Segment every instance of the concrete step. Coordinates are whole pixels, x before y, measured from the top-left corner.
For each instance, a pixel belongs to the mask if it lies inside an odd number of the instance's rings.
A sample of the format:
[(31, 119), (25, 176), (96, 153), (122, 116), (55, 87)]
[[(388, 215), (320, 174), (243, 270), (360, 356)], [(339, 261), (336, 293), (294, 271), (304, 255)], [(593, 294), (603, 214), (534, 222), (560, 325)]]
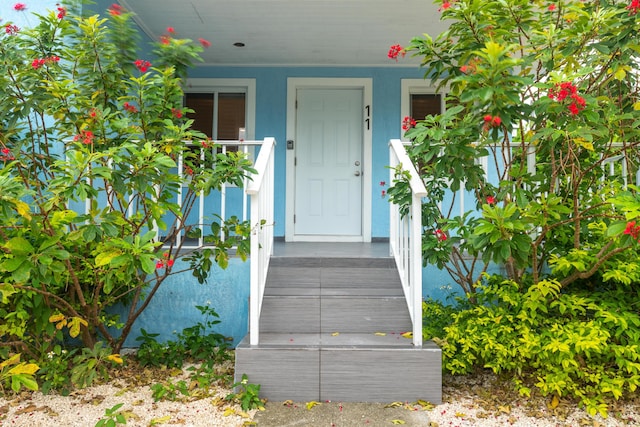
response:
[(421, 348), (414, 348), (408, 339), (392, 335), (379, 336), (368, 334), (341, 334), (337, 336), (326, 334), (263, 334), (259, 346), (250, 346), (247, 336), (236, 349), (236, 379), (247, 373), (249, 382), (261, 385), (261, 396), (273, 401), (293, 400), (298, 401), (326, 401), (379, 402), (427, 400), (435, 404), (441, 403), (441, 351), (435, 344), (428, 342)]

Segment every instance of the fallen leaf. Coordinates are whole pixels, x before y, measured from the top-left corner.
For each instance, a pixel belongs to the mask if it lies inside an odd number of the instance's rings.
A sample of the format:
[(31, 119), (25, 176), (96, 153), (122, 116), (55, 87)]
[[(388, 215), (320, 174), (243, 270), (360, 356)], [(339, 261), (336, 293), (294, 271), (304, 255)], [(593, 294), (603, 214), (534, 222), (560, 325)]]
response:
[(438, 423), (434, 421), (430, 421), (429, 423), (429, 427), (439, 427), (439, 424)]
[(283, 402), (283, 406), (287, 406), (289, 407), (293, 406), (294, 402), (291, 400), (287, 400)]
[(403, 420), (397, 419), (393, 419), (395, 420), (391, 420), (391, 423), (395, 425), (402, 425), (407, 423)]
[(413, 333), (409, 331), (409, 332), (402, 333), (401, 336), (405, 338), (409, 338), (409, 339), (413, 338)]
[(245, 421), (243, 424), (243, 426), (256, 426), (257, 424), (256, 422), (252, 421)]
[(395, 401), (396, 402), (392, 402), (384, 406), (384, 408), (394, 408), (403, 406), (403, 402)]
[(337, 336), (341, 333), (337, 332), (335, 332), (330, 335), (334, 336)]
[(321, 405), (321, 403), (316, 401), (309, 401), (311, 402), (307, 402), (306, 405), (307, 410), (310, 410), (317, 405)]
[(455, 415), (455, 417), (459, 418), (463, 418), (466, 417), (466, 414), (461, 412), (456, 412)]
[(159, 418), (153, 419), (150, 421), (150, 425), (155, 425), (167, 423), (171, 420), (171, 416), (169, 415)]
[(387, 334), (383, 332), (375, 332), (374, 335), (379, 336), (386, 336)]
[(436, 406), (430, 402), (420, 399), (414, 403), (420, 406), (425, 410), (430, 410), (434, 408)]
[(554, 395), (551, 401), (548, 405), (549, 409), (554, 409), (558, 407), (559, 403), (560, 403), (558, 398), (557, 395)]
[(226, 417), (237, 414), (236, 413), (236, 411), (231, 407), (227, 407), (223, 413), (223, 416)]
[(511, 410), (510, 406), (498, 406), (498, 411), (506, 414), (510, 414)]

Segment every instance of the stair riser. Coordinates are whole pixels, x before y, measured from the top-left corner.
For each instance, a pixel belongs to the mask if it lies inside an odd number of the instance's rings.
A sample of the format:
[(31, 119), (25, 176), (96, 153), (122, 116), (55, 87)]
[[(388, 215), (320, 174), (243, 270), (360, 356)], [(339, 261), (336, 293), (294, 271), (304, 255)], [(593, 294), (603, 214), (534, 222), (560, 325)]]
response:
[(422, 399), (437, 404), (441, 403), (441, 352), (435, 345), (420, 349), (383, 349), (325, 348), (269, 349), (238, 347), (235, 370), (237, 378), (241, 378), (243, 373), (247, 374), (250, 382), (261, 385), (260, 395), (272, 401), (281, 401), (291, 399), (295, 401), (328, 400), (336, 401), (371, 402), (411, 401)]
[(384, 298), (325, 297), (321, 300), (316, 297), (279, 297), (265, 297), (263, 301), (262, 314), (260, 320), (260, 332), (265, 333), (311, 333), (322, 332), (364, 333), (385, 332), (406, 332), (412, 328), (404, 297)]

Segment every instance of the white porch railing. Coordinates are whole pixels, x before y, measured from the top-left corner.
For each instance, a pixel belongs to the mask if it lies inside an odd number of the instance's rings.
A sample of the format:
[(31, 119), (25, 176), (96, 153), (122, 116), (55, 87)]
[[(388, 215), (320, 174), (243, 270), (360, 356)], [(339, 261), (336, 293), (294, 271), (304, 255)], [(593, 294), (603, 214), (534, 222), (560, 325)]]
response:
[(390, 208), (390, 251), (395, 260), (399, 272), (413, 327), (413, 343), (415, 347), (422, 347), (422, 209), (422, 198), (428, 195), (425, 187), (406, 152), (402, 142), (398, 139), (390, 140), (390, 183), (394, 181), (395, 170), (398, 166), (409, 174), (410, 178), (409, 182), (412, 194), (412, 200), (410, 212), (404, 216), (400, 214), (398, 205), (391, 203)]
[(274, 200), (274, 155), (276, 142), (274, 138), (265, 138), (254, 166), (256, 172), (247, 183), (246, 194), (250, 195), (250, 221), (252, 229), (251, 236), (250, 275), (250, 296), (249, 319), (250, 345), (259, 345), (259, 320), (270, 258), (273, 250)]

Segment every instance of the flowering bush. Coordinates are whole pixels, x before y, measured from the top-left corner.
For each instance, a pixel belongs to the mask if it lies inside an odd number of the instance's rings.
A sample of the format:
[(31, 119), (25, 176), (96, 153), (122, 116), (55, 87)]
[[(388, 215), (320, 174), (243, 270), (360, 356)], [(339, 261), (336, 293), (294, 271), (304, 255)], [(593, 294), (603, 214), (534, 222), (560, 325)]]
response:
[[(636, 34), (639, 26), (636, 2), (595, 3), (579, 1), (560, 1), (547, 8), (546, 3), (518, 0), (481, 2), (469, 0), (442, 3), (442, 19), (451, 22), (448, 30), (437, 37), (416, 38), (407, 46), (394, 45), (388, 55), (396, 61), (399, 52), (421, 56), (426, 75), (447, 93), (447, 109), (442, 115), (409, 124), (403, 120), (406, 136), (414, 142), (410, 149), (431, 195), (425, 206), (424, 261), (448, 270), (456, 282), (473, 297), (480, 275), (493, 262), (503, 265), (509, 278), (521, 284), (539, 281), (550, 270), (564, 286), (577, 282), (598, 286), (604, 282), (614, 286), (640, 283), (640, 262), (630, 269), (629, 260), (637, 260), (638, 247), (624, 230), (628, 221), (637, 221), (640, 198), (634, 184), (640, 161), (638, 131), (640, 103), (637, 68), (639, 57)], [(458, 216), (461, 193), (476, 200), (475, 206), (462, 206), (468, 212)], [(440, 230), (450, 237), (444, 242), (434, 230)], [(481, 167), (481, 158), (487, 159), (488, 168)]]
[[(638, 1), (595, 2), (564, 0), (552, 3), (524, 0), (459, 0), (441, 2), (442, 19), (451, 22), (448, 30), (436, 37), (415, 38), (407, 47), (396, 46), (391, 50), (420, 56), (427, 75), (447, 94), (444, 114), (419, 119), (404, 135), (413, 141), (409, 149), (430, 194), (423, 204), (423, 261), (447, 270), (469, 298), (460, 313), (453, 316), (440, 341), (447, 370), (454, 373), (469, 372), (476, 368), (491, 368), (495, 373), (510, 372), (520, 393), (530, 394), (534, 388), (545, 395), (575, 397), (592, 413), (607, 414), (607, 400), (632, 396), (640, 384), (640, 321), (636, 313), (640, 292), (640, 264), (639, 249), (640, 193), (634, 184), (640, 175), (640, 115), (638, 27)], [(397, 182), (387, 191), (392, 202), (406, 200), (406, 182)], [(486, 274), (491, 263), (500, 267), (500, 274)]]
[[(189, 129), (192, 121), (184, 119), (182, 77), (202, 49), (198, 43), (176, 38), (156, 43), (156, 60), (139, 58), (135, 48), (138, 42), (130, 25), (131, 14), (115, 3), (105, 17), (79, 15), (71, 4), (39, 17), (34, 29), (21, 29), (9, 22), (0, 36), (0, 92), (5, 100), (0, 107), (0, 316), (5, 319), (0, 328), (1, 345), (41, 359), (63, 338), (62, 331), (81, 338), (85, 346), (92, 349), (102, 339), (117, 353), (134, 324), (167, 276), (178, 273), (176, 259), (185, 258), (180, 271), (191, 270), (200, 282), (206, 279), (213, 255), (219, 264), (226, 265), (228, 248), (236, 245), (240, 257), (247, 257), (248, 224), (234, 221), (211, 224), (210, 247), (190, 254), (176, 236), (189, 237), (204, 225), (184, 222), (199, 196), (220, 188), (226, 182), (240, 185), (251, 164), (241, 153), (217, 154), (216, 146), (203, 135)], [(128, 307), (125, 316), (114, 315), (113, 306)], [(189, 176), (178, 173), (177, 162), (181, 159)]]

